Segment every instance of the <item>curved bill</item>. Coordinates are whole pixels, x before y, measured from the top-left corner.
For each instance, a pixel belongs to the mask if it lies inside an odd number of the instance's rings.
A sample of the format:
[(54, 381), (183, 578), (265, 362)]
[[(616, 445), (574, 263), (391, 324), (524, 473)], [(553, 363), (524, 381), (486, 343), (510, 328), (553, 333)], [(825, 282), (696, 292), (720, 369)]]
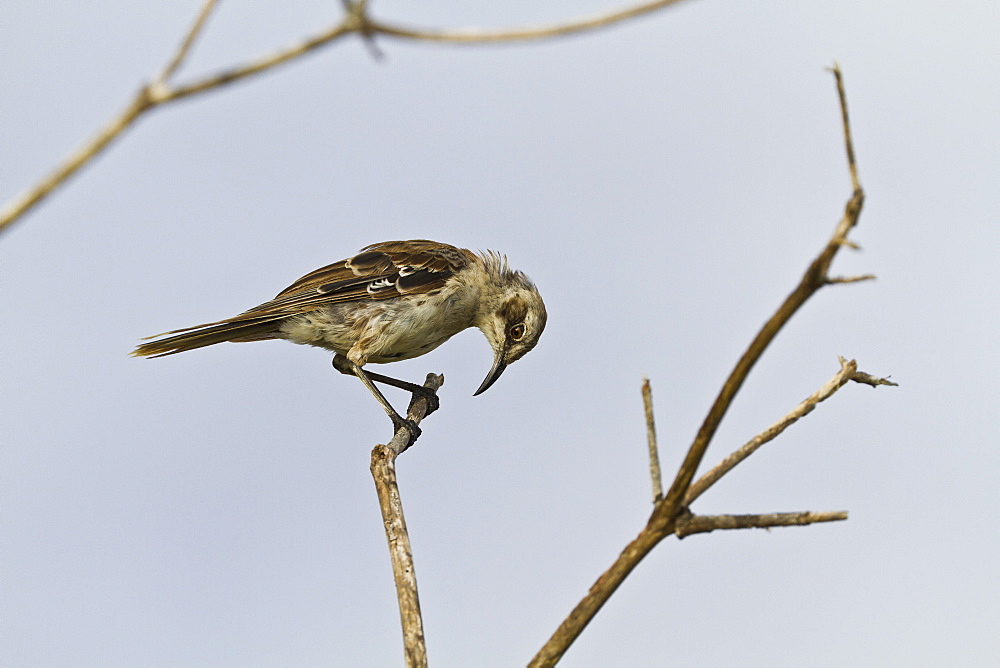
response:
[(498, 379), (505, 369), (507, 365), (503, 360), (503, 352), (502, 352), (496, 356), (493, 366), (479, 388), (474, 394), (473, 396), (477, 396), (485, 391)]

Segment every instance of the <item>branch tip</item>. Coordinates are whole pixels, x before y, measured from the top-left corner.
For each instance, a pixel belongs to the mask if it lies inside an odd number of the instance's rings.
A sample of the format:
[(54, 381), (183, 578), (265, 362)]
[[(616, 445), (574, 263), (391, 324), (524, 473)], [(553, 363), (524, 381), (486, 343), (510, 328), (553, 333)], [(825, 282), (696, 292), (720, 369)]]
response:
[(805, 511), (801, 512), (740, 515), (688, 515), (678, 518), (675, 534), (680, 538), (697, 533), (707, 533), (717, 530), (727, 530), (757, 528), (767, 529), (783, 526), (804, 526), (817, 523), (848, 520), (848, 511), (833, 511), (815, 512)]
[(647, 440), (650, 474), (652, 483), (653, 499), (654, 506), (663, 498), (662, 478), (660, 466), (651, 392), (651, 387), (648, 377), (643, 376), (642, 389), (641, 387), (647, 430)]
[(877, 377), (864, 372), (855, 372), (849, 379), (853, 381), (862, 384), (868, 385), (874, 388), (881, 385), (899, 387), (898, 383), (890, 381), (888, 377)]
[(873, 274), (865, 274), (861, 275), (846, 277), (828, 277), (824, 282), (828, 285), (854, 283), (875, 280), (876, 276)]
[(161, 72), (156, 80), (156, 84), (165, 84), (181, 66), (191, 50), (195, 41), (202, 31), (209, 16), (217, 4), (217, 0), (206, 0), (193, 24), (187, 33), (174, 55)]

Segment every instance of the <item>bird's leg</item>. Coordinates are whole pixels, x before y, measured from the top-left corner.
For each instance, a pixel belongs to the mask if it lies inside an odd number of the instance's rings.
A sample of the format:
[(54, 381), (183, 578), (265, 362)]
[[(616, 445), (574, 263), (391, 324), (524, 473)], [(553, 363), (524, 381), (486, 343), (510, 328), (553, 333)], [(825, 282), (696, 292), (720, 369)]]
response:
[[(343, 373), (357, 376), (369, 390), (380, 404), (394, 425), (394, 433), (402, 429), (406, 429), (410, 435), (410, 443), (414, 442), (422, 432), (415, 422), (402, 417), (392, 406), (362, 368), (345, 357), (338, 355), (334, 357), (334, 367)], [(350, 369), (344, 372), (344, 368)]]
[[(439, 399), (436, 392), (421, 385), (369, 371), (362, 371), (369, 380), (407, 391), (411, 393), (410, 407), (418, 397), (424, 397), (427, 401), (428, 406), (425, 416), (429, 415), (439, 408)], [(333, 366), (339, 371), (347, 375), (358, 375), (354, 369), (354, 364), (344, 356), (336, 354), (333, 360)], [(384, 401), (384, 396), (375, 389), (378, 394)]]

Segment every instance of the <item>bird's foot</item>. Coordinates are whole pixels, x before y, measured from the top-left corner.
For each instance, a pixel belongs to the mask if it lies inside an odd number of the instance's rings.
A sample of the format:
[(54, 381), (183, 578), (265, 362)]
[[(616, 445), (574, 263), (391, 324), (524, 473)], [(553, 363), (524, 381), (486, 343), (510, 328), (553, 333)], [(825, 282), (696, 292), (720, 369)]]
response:
[(403, 418), (403, 417), (397, 415), (395, 416), (390, 416), (392, 420), (394, 428), (394, 433), (399, 433), (402, 429), (410, 434), (408, 439), (409, 443), (408, 447), (413, 444), (422, 433), (415, 421)]
[(347, 375), (356, 375), (356, 374), (347, 358), (337, 353), (332, 360), (332, 364), (335, 369), (341, 373)]
[(435, 390), (422, 386), (415, 386), (411, 391), (411, 399), (408, 405), (408, 412), (412, 409), (415, 402), (421, 398), (427, 399), (427, 409), (425, 413), (425, 417), (430, 415), (440, 407), (440, 402)]

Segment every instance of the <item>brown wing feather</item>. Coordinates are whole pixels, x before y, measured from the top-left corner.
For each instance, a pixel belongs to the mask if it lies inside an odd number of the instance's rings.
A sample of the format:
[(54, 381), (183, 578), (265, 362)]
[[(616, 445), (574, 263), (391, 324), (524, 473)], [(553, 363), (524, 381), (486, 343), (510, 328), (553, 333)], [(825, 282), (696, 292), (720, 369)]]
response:
[(457, 271), (476, 258), (471, 252), (448, 245), (427, 240), (409, 240), (384, 242), (366, 247), (353, 257), (317, 270), (302, 277), (280, 293), (273, 299), (246, 312), (259, 315), (276, 311), (291, 315), (329, 304), (363, 300), (380, 300), (411, 293), (428, 292), (440, 288)]
[(139, 346), (133, 354), (138, 356), (171, 354), (224, 341), (268, 339), (278, 330), (277, 321), (330, 304), (364, 300), (382, 300), (405, 294), (427, 293), (442, 287), (453, 274), (475, 260), (475, 256), (468, 250), (427, 240), (385, 242), (368, 246), (352, 257), (315, 270), (300, 278), (273, 299), (231, 318), (163, 333), (146, 339), (160, 339)]

